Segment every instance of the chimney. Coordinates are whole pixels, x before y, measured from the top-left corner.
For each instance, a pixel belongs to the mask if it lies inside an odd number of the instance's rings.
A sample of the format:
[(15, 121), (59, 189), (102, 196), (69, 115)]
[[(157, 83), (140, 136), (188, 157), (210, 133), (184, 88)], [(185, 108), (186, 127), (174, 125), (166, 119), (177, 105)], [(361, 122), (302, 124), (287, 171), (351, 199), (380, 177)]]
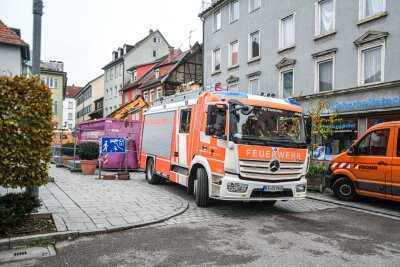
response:
[(154, 31), (151, 29), (149, 31), (149, 35), (151, 35)]
[(168, 46), (168, 57), (169, 61), (171, 61), (174, 55), (175, 50), (174, 47), (170, 46), (169, 48)]

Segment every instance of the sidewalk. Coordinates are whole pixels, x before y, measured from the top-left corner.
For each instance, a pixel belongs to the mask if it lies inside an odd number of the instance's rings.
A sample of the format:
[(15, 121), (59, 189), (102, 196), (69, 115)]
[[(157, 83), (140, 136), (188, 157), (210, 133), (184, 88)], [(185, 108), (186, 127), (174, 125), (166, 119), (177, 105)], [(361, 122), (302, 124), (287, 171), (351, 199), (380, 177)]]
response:
[[(43, 204), (38, 213), (52, 213), (57, 229), (57, 233), (47, 235), (54, 236), (73, 234), (80, 235), (113, 231), (126, 229), (163, 221), (184, 212), (188, 206), (188, 202), (167, 192), (157, 189), (157, 186), (152, 186), (145, 183), (140, 183), (134, 179), (125, 181), (121, 180), (99, 180), (97, 175), (83, 175), (79, 173), (72, 173), (64, 168), (57, 168), (52, 164), (49, 172), (50, 176), (54, 178), (55, 182), (50, 182), (44, 186), (40, 186), (40, 197)], [(138, 176), (142, 177), (142, 173), (131, 173), (131, 177)], [(16, 240), (24, 239), (17, 236)], [(31, 238), (27, 235), (26, 239)]]
[[(50, 176), (54, 177), (55, 181), (40, 188), (40, 196), (44, 204), (40, 212), (48, 212), (52, 213), (59, 232), (66, 231), (94, 231), (114, 229), (120, 227), (147, 224), (159, 221), (175, 215), (183, 211), (187, 207), (188, 203), (184, 200), (163, 191), (158, 190), (156, 186), (145, 185), (141, 183), (137, 183), (134, 179), (126, 181), (118, 180), (113, 181), (99, 180), (97, 175), (92, 175), (86, 176), (79, 173), (72, 173), (64, 168), (57, 168), (52, 165), (49, 171)], [(140, 175), (137, 173), (131, 173), (131, 176)]]
[(400, 219), (400, 206), (398, 202), (391, 201), (382, 199), (359, 196), (356, 201), (347, 201), (349, 202), (339, 200), (331, 193), (313, 193), (307, 192), (307, 198), (337, 204), (342, 206), (364, 210), (369, 212), (382, 214), (384, 215), (396, 217)]

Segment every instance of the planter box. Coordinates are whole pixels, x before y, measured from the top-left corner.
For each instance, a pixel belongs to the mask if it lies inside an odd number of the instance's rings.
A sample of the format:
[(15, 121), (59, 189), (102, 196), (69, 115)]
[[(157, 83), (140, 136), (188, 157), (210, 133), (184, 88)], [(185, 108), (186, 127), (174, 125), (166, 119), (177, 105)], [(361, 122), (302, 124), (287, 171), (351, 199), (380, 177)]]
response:
[(116, 176), (114, 175), (103, 175), (103, 180), (115, 180), (116, 178)]
[(307, 189), (310, 190), (317, 190), (321, 192), (323, 191), (324, 185), (324, 176), (325, 175), (321, 174), (317, 176), (306, 177), (307, 181)]

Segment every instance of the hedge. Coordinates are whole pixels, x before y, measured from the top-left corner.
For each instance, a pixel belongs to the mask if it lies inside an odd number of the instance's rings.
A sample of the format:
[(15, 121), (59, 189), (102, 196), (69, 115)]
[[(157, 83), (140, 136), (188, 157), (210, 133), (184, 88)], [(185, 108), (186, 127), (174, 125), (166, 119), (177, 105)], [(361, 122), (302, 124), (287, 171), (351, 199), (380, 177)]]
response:
[(51, 93), (50, 89), (40, 82), (38, 78), (27, 78), (18, 76), (12, 77), (3, 77), (0, 77), (0, 186), (13, 187), (21, 186), (20, 187), (45, 184), (48, 180), (48, 169), (51, 158), (50, 149), (53, 134)]

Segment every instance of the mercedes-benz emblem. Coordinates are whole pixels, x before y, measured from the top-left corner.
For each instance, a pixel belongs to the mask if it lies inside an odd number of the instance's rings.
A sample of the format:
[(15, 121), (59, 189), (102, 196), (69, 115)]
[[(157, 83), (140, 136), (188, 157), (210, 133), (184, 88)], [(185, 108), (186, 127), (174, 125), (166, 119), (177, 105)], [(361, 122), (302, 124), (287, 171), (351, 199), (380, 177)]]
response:
[(271, 172), (275, 172), (279, 171), (280, 167), (280, 161), (276, 159), (275, 159), (271, 161), (269, 165), (270, 170)]

